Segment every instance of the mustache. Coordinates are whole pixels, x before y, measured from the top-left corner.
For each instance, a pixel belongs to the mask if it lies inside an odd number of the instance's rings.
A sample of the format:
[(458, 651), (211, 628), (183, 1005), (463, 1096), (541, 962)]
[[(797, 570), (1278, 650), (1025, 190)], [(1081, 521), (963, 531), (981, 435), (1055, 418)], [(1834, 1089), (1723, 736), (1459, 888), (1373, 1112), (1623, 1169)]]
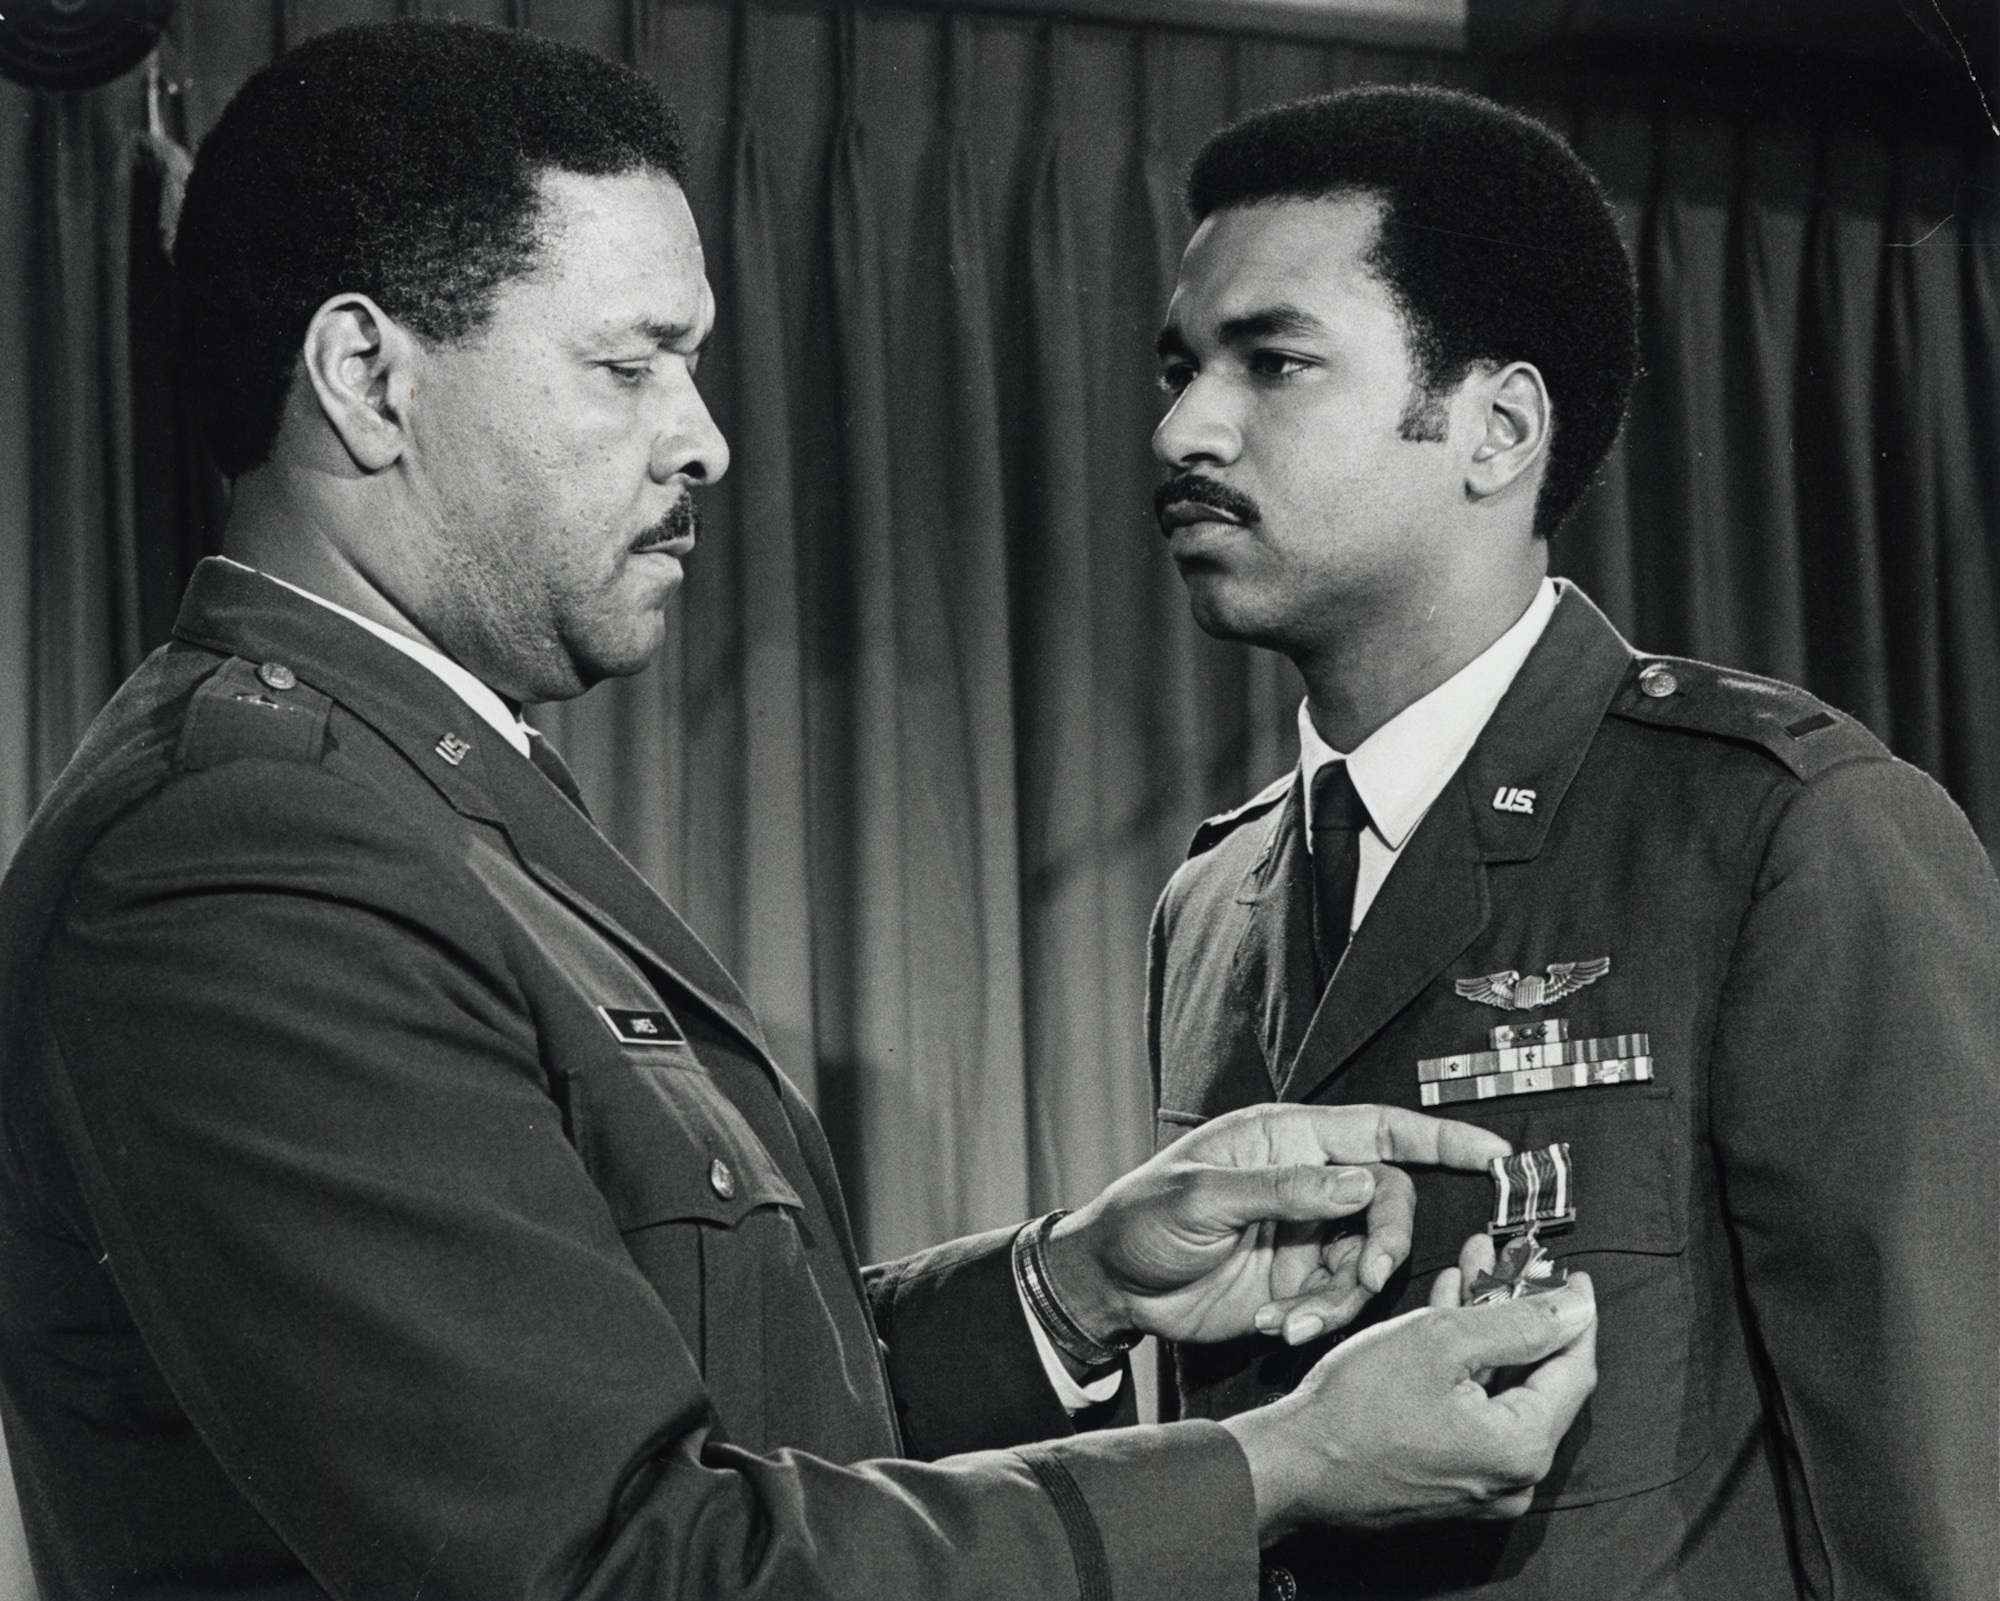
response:
[(636, 552), (684, 538), (691, 542), (691, 547), (698, 545), (701, 527), (699, 510), (691, 493), (683, 492), (659, 522), (636, 538), (630, 548)]
[(1219, 481), (1196, 472), (1182, 472), (1156, 487), (1153, 495), (1155, 516), (1163, 534), (1172, 533), (1165, 520), (1167, 507), (1179, 503), (1193, 503), (1207, 506), (1247, 525), (1259, 522), (1260, 513), (1256, 503), (1247, 495)]

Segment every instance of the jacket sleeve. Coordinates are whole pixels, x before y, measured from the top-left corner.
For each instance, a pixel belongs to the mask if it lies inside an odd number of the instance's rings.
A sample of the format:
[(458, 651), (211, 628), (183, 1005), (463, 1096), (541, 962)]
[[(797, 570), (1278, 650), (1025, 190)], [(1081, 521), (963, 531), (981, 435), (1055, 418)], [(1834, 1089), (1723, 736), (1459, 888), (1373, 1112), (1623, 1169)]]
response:
[(1012, 1227), (945, 1244), (907, 1258), (868, 1269), (866, 1277), (871, 1308), (884, 1345), (905, 1449), (922, 1459), (1070, 1436), (1082, 1429), (1129, 1425), (1137, 1421), (1129, 1365), (1115, 1397), (1072, 1417), (1061, 1405), (1042, 1366), (1012, 1279)]
[(231, 1481), (332, 1596), (516, 1597), (1245, 1595), (1254, 1591), (1257, 1561), (1248, 1468), (1232, 1438), (1214, 1426), (1122, 1430), (932, 1463), (890, 1460), (841, 1465), (787, 1450), (756, 1456), (719, 1438), (689, 1344), (625, 1253), (614, 1222), (565, 1136), (539, 1060), (531, 1010), (481, 919), (465, 873), (336, 776), (294, 764), (241, 762), (175, 783), (98, 841), (39, 965), (41, 1059), (62, 1145), (119, 1291), (176, 1398)]
[(1712, 1129), (1745, 1283), (1768, 1364), (1797, 1560), (1818, 1595), (1990, 1600), (2000, 1583), (1999, 1348), (2000, 1258), (1994, 1248), (2000, 1205), (1993, 1154), (2000, 1122), (2000, 887), (1972, 831), (1934, 783), (1902, 763), (1871, 759), (1834, 766), (1797, 790), (1777, 821), (1728, 972), (1712, 1061)]

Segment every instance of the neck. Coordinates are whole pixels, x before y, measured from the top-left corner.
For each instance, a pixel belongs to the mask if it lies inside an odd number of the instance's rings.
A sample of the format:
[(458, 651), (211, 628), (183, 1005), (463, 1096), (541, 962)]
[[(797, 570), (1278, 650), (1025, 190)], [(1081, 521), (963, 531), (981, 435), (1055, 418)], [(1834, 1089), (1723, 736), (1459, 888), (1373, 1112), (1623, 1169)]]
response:
[(1533, 599), (1546, 570), (1546, 544), (1537, 541), (1531, 559), (1505, 575), (1483, 574), (1478, 582), (1348, 622), (1311, 649), (1291, 653), (1305, 686), (1309, 714), (1320, 737), (1336, 750), (1350, 752), (1399, 713), (1456, 674), (1486, 650), (1521, 617)]
[(239, 478), (234, 485), (230, 515), (223, 535), (223, 553), (232, 559), (327, 599), (423, 645), (440, 648), (398, 605), (357, 553), (359, 542), (343, 535), (349, 520), (296, 491), (299, 487), (282, 468), (269, 464)]

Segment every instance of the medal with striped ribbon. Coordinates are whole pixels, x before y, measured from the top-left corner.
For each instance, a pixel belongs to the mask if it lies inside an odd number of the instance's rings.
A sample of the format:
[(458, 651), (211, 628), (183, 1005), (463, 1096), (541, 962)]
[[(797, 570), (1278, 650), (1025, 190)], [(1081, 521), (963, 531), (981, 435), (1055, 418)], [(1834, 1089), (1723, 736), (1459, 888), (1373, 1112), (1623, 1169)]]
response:
[(1576, 1221), (1569, 1144), (1561, 1141), (1539, 1150), (1527, 1150), (1494, 1160), (1488, 1165), (1496, 1190), (1494, 1215), (1487, 1231), (1498, 1240), (1531, 1229), (1551, 1230), (1570, 1226)]
[(1522, 1151), (1492, 1161), (1488, 1166), (1495, 1185), (1495, 1209), (1487, 1232), (1503, 1243), (1492, 1271), (1477, 1274), (1463, 1292), (1466, 1303), (1476, 1305), (1549, 1292), (1567, 1283), (1567, 1268), (1550, 1256), (1538, 1238), (1540, 1230), (1568, 1228), (1576, 1219), (1569, 1145), (1559, 1142), (1539, 1150)]

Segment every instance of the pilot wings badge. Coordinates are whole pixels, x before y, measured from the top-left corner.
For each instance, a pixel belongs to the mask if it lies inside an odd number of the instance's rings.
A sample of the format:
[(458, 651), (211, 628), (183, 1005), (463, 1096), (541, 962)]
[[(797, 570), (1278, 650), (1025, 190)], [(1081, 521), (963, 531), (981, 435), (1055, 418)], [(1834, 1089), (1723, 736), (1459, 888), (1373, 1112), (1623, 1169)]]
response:
[(1549, 1005), (1599, 980), (1609, 972), (1611, 964), (1608, 956), (1571, 962), (1551, 964), (1546, 977), (1510, 970), (1453, 982), (1457, 993), (1463, 998), (1502, 1009), (1529, 1010)]

